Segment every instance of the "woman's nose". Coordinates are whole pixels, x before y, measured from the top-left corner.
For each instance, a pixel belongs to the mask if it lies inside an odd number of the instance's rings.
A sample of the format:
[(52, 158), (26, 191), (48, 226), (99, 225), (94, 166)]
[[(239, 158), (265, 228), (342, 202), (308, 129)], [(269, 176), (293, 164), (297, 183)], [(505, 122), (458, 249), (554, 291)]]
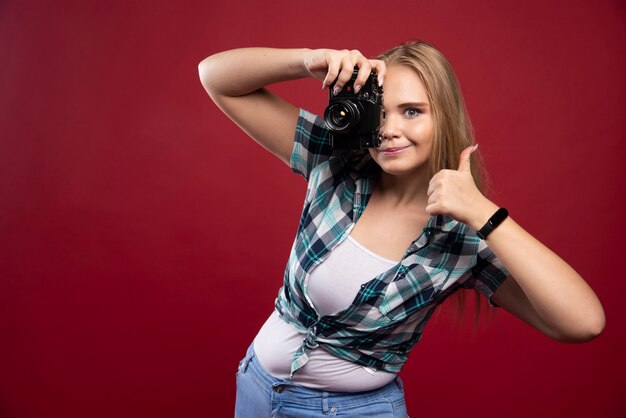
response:
[(400, 129), (398, 124), (394, 117), (388, 115), (383, 121), (380, 127), (379, 131), (379, 135), (381, 138), (381, 140), (390, 140), (394, 138), (399, 136)]

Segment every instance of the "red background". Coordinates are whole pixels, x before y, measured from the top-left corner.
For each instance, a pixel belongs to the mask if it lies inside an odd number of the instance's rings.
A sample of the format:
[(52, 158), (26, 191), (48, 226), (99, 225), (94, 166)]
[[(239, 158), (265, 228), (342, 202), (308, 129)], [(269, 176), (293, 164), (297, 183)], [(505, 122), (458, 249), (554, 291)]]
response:
[[(464, 327), (455, 327), (450, 308), (432, 321), (403, 372), (409, 409), (412, 416), (551, 417), (622, 417), (626, 415), (625, 319), (623, 258), (625, 169), (626, 9), (622, 1), (333, 2), (329, 4), (282, 0), (271, 2), (151, 1), (3, 1), (0, 5), (0, 417), (231, 417), (237, 362), (272, 308), (297, 223), (306, 184), (250, 140), (212, 104), (199, 83), (196, 64), (207, 55), (224, 49), (247, 46), (358, 48), (368, 56), (415, 37), (428, 40), (444, 52), (458, 74), (495, 192), (492, 196), (524, 226), (573, 265), (594, 288), (605, 306), (608, 325), (603, 335), (591, 343), (573, 346), (553, 342), (504, 312), (482, 317), (476, 336), (472, 335), (471, 311)], [(275, 87), (297, 104), (321, 113), (327, 98), (316, 81), (304, 80)]]

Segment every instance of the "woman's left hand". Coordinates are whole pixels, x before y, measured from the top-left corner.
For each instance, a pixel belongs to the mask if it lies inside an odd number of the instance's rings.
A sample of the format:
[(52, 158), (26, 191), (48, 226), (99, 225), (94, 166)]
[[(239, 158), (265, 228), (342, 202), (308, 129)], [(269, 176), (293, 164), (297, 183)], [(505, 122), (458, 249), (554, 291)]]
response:
[(425, 211), (430, 215), (446, 215), (477, 230), (482, 227), (499, 207), (486, 198), (478, 189), (472, 176), (470, 159), (471, 153), (475, 151), (478, 145), (467, 147), (461, 154), (458, 170), (444, 169), (435, 174), (430, 181), (428, 191), (428, 204)]
[[(605, 317), (602, 305), (593, 291), (576, 271), (558, 256), (518, 225), (511, 217), (507, 217), (489, 236), (489, 247), (512, 275), (493, 293), (492, 301), (552, 338), (565, 342), (584, 342), (596, 337), (604, 330)], [(476, 186), (471, 173), (470, 155), (477, 148), (473, 146), (465, 149), (461, 154), (458, 170), (442, 170), (434, 175), (429, 184), (427, 212), (432, 215), (441, 214), (450, 216), (476, 230), (480, 229), (496, 211), (498, 207), (481, 193)]]

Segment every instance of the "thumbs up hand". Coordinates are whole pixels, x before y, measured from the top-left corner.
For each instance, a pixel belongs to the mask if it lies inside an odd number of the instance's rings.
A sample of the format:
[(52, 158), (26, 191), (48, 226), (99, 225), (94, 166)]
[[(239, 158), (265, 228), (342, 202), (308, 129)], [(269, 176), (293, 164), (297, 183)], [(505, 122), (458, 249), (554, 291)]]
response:
[(473, 145), (461, 152), (458, 170), (444, 169), (435, 174), (430, 181), (428, 191), (428, 204), (425, 211), (431, 215), (446, 215), (477, 230), (481, 228), (489, 218), (499, 207), (489, 200), (478, 190), (471, 173), (471, 155), (479, 145)]

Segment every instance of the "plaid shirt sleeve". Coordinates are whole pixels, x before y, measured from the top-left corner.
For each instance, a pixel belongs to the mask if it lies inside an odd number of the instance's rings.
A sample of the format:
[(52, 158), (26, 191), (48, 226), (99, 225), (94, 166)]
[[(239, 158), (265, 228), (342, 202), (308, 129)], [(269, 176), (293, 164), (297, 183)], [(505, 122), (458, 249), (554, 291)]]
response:
[(472, 271), (472, 275), (468, 280), (464, 282), (464, 287), (469, 288), (473, 288), (484, 294), (488, 298), (490, 306), (499, 307), (490, 299), (498, 288), (510, 274), (506, 268), (488, 246), (484, 240), (480, 240), (478, 251), (476, 264)]
[(330, 143), (330, 135), (322, 119), (318, 116), (303, 109), (300, 109), (294, 140), (294, 147), (290, 159), (290, 164), (292, 171), (301, 175), (308, 181), (312, 169), (318, 165), (329, 159), (333, 152)]

